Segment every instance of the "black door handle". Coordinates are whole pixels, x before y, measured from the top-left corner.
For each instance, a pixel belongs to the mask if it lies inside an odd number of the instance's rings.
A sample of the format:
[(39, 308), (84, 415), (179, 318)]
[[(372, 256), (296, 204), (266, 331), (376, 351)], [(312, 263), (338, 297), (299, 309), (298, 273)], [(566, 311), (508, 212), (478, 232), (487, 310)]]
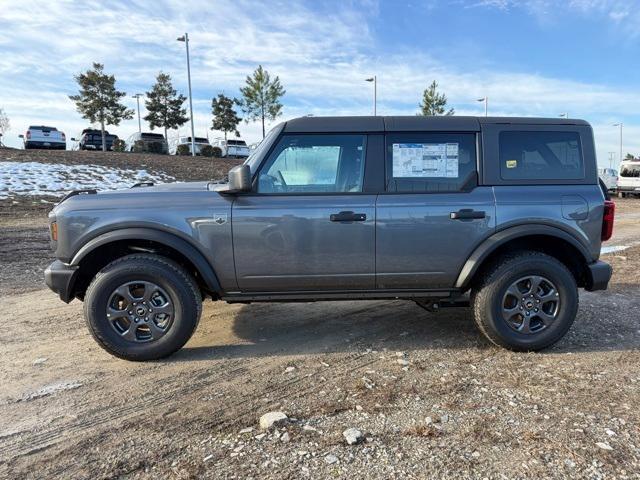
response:
[(330, 215), (330, 221), (335, 222), (344, 222), (365, 221), (366, 219), (366, 214), (360, 213), (355, 213), (352, 211), (342, 211), (338, 213)]
[(472, 209), (462, 209), (458, 211), (450, 213), (450, 218), (456, 220), (484, 219), (486, 215), (484, 211), (476, 211)]

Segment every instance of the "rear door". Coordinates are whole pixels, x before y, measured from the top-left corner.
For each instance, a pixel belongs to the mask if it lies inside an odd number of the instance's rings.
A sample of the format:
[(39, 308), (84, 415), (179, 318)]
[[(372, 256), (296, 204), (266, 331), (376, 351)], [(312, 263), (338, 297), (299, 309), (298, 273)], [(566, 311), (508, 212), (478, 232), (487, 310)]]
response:
[(238, 286), (243, 291), (259, 291), (358, 290), (375, 288), (375, 194), (365, 193), (365, 157), (367, 153), (367, 136), (363, 134), (285, 134), (279, 140), (258, 172), (253, 193), (238, 196), (233, 205), (232, 218), (234, 253)]
[(478, 185), (477, 133), (473, 132), (449, 133), (429, 132), (391, 133), (386, 134), (386, 192), (377, 199), (376, 254), (377, 288), (382, 289), (444, 289), (452, 287), (464, 263), (475, 247), (495, 231), (495, 204), (492, 188)]
[(618, 179), (618, 186), (623, 191), (628, 191), (640, 194), (640, 162), (634, 163), (629, 162), (622, 165)]

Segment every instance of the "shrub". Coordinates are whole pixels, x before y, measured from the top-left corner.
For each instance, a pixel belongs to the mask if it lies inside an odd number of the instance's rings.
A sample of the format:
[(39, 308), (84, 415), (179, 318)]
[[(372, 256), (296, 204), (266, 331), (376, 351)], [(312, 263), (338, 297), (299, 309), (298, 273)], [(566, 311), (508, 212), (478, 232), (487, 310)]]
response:
[(118, 152), (123, 152), (125, 151), (126, 143), (124, 140), (118, 138), (113, 141), (113, 145), (112, 147), (113, 151)]
[(176, 154), (179, 155), (190, 155), (190, 150), (189, 145), (185, 144), (181, 144), (177, 146), (176, 150)]
[(214, 148), (210, 145), (203, 145), (200, 149), (200, 154), (205, 157), (213, 157), (214, 155)]
[(222, 152), (221, 148), (216, 146), (217, 147), (212, 147), (212, 156), (216, 158), (221, 158), (222, 156)]

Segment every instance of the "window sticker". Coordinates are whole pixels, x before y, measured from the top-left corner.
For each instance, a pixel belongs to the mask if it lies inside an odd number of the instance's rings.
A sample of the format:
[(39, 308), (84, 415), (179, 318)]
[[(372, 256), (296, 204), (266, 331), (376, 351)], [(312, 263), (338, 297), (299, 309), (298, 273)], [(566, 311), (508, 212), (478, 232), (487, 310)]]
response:
[(517, 168), (517, 160), (506, 160), (506, 168), (510, 169)]
[(459, 156), (459, 143), (418, 144), (400, 143), (394, 143), (392, 152), (393, 164), (393, 177), (399, 178), (414, 177), (430, 178), (434, 177), (447, 178), (458, 178)]

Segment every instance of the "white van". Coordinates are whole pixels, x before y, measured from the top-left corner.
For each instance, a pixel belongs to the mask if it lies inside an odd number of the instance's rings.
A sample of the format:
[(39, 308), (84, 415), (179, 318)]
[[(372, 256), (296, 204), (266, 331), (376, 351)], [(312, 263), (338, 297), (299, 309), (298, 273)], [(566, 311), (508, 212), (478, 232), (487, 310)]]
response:
[[(177, 150), (179, 145), (187, 145), (189, 153), (191, 155), (191, 137), (189, 136), (180, 137), (176, 137), (169, 141), (169, 154), (173, 155), (177, 155)], [(195, 150), (195, 154), (198, 155), (200, 154), (200, 149), (204, 146), (208, 146), (209, 142), (207, 138), (201, 137), (194, 137)]]
[(640, 159), (634, 159), (636, 160), (624, 161), (620, 164), (620, 171), (617, 184), (618, 197), (623, 198), (629, 195), (636, 196), (640, 196)]
[(245, 141), (240, 139), (230, 139), (226, 140), (223, 138), (217, 138), (211, 141), (212, 146), (220, 148), (222, 153), (222, 157), (232, 157), (243, 158), (248, 157), (250, 153), (250, 149), (247, 145)]

